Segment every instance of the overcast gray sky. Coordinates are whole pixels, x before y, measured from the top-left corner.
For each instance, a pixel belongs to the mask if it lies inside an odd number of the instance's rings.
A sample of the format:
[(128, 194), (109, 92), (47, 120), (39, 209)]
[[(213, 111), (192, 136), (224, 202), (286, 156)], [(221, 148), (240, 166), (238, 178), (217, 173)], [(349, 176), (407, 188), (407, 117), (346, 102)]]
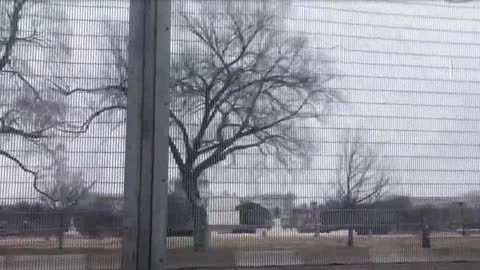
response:
[[(390, 193), (417, 196), (455, 196), (479, 189), (480, 129), (480, 93), (478, 89), (480, 64), (480, 2), (474, 1), (463, 4), (451, 4), (441, 1), (313, 1), (294, 1), (280, 12), (286, 31), (308, 36), (310, 49), (332, 62), (319, 64), (342, 76), (329, 84), (343, 93), (346, 99), (345, 104), (334, 104), (332, 115), (322, 123), (304, 123), (306, 133), (318, 140), (318, 156), (315, 156), (309, 170), (284, 170), (267, 158), (261, 163), (258, 158), (239, 157), (235, 165), (217, 167), (207, 173), (213, 193), (221, 193), (225, 188), (240, 195), (291, 191), (308, 201), (312, 198), (322, 198), (334, 195), (334, 171), (339, 144), (334, 142), (341, 140), (343, 128), (365, 128), (365, 140), (383, 156), (391, 169), (392, 181)], [(109, 34), (126, 35), (128, 31), (128, 1), (68, 1), (68, 7), (56, 5), (56, 13), (52, 10), (38, 11), (46, 16), (62, 12), (68, 21), (49, 21), (47, 25), (55, 25), (55, 34), (65, 46), (28, 54), (17, 53), (18, 60), (25, 59), (32, 74), (63, 77), (74, 87), (95, 87), (108, 82), (104, 77), (116, 77), (108, 51), (108, 39), (105, 35), (105, 19), (113, 29)], [(112, 131), (103, 124), (98, 124), (81, 139), (66, 141), (68, 149), (85, 152), (71, 155), (71, 164), (84, 171), (86, 180), (102, 183), (96, 186), (97, 191), (122, 193), (123, 176), (124, 126)], [(20, 179), (26, 184), (7, 187), (5, 183), (0, 186), (0, 197), (28, 196), (31, 192), (29, 177), (13, 167), (2, 169), (0, 181), (6, 182), (12, 178)], [(63, 62), (46, 69), (40, 60), (56, 59)], [(174, 24), (172, 50), (176, 48), (176, 31), (180, 30)], [(274, 3), (281, 8), (287, 2), (279, 1)], [(118, 114), (115, 119), (120, 122), (123, 116)], [(173, 1), (175, 7), (182, 2)]]

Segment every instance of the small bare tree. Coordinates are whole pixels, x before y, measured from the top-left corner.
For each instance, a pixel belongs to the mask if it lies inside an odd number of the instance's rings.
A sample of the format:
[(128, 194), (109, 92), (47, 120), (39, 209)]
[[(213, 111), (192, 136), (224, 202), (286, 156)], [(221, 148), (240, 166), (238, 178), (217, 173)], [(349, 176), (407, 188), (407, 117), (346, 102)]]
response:
[(40, 198), (53, 212), (56, 218), (56, 225), (55, 232), (58, 242), (58, 248), (62, 250), (65, 230), (67, 228), (69, 218), (73, 209), (78, 203), (91, 189), (95, 183), (87, 184), (85, 181), (81, 172), (72, 172), (67, 165), (67, 159), (64, 155), (63, 146), (59, 145), (53, 150), (45, 149), (51, 154), (53, 161), (45, 174), (42, 178), (43, 187), (37, 187), (37, 191), (41, 193)]
[(384, 167), (382, 165), (381, 161), (374, 151), (366, 146), (359, 131), (357, 130), (352, 134), (346, 132), (344, 139), (342, 152), (339, 157), (339, 159), (336, 176), (337, 180), (337, 198), (341, 207), (347, 211), (349, 227), (348, 228), (348, 240), (347, 244), (350, 248), (353, 244), (353, 229), (354, 210), (360, 204), (377, 200), (382, 196), (389, 182), (389, 178)]

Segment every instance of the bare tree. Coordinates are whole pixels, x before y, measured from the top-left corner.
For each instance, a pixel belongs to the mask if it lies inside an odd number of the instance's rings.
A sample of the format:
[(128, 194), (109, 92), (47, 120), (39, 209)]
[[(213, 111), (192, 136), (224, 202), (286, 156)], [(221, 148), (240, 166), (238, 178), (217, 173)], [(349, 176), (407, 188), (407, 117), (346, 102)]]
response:
[[(35, 86), (28, 77), (23, 74), (16, 62), (17, 46), (33, 48), (42, 47), (46, 42), (34, 24), (26, 23), (24, 13), (28, 4), (35, 5), (41, 1), (23, 0), (7, 0), (0, 3), (0, 86), (2, 90), (0, 94), (0, 134), (2, 141), (10, 144), (17, 145), (11, 142), (21, 140), (29, 145), (29, 152), (38, 146), (45, 139), (51, 137), (56, 129), (64, 124), (66, 108), (63, 102), (59, 99), (47, 88)], [(24, 171), (34, 176), (34, 186), (37, 190), (38, 172), (33, 171), (23, 162), (18, 154), (18, 149), (2, 145), (0, 155), (15, 163)]]
[(188, 29), (201, 44), (194, 50), (202, 54), (192, 54), (184, 53), (173, 61), (173, 77), (171, 92), (172, 101), (170, 113), (171, 131), (169, 142), (171, 152), (179, 170), (184, 188), (194, 211), (194, 250), (204, 250), (205, 244), (206, 210), (202, 203), (197, 185), (199, 176), (211, 167), (240, 151), (256, 148), (260, 153), (275, 155), (281, 162), (288, 163), (293, 161), (289, 157), (307, 157), (308, 147), (296, 131), (294, 122), (303, 119), (319, 119), (324, 115), (325, 105), (337, 98), (336, 93), (326, 88), (325, 83), (333, 78), (329, 76), (323, 76), (315, 71), (317, 63), (312, 61), (313, 57), (308, 54), (306, 38), (299, 37), (288, 37), (273, 29), (273, 16), (260, 12), (251, 17), (242, 16), (233, 9), (229, 9), (222, 15), (204, 15), (200, 18), (182, 16)]
[(58, 145), (54, 150), (48, 149), (45, 150), (52, 156), (53, 162), (42, 175), (40, 178), (42, 181), (42, 187), (37, 187), (37, 191), (41, 193), (40, 198), (50, 209), (52, 209), (56, 219), (55, 234), (58, 241), (58, 248), (62, 250), (65, 230), (67, 227), (69, 218), (72, 213), (73, 208), (77, 205), (79, 201), (85, 197), (94, 185), (94, 182), (89, 184), (85, 181), (81, 172), (73, 172), (68, 168), (67, 159), (64, 154), (63, 145)]
[(349, 225), (348, 230), (348, 240), (347, 244), (350, 248), (353, 244), (353, 214), (356, 207), (360, 204), (377, 200), (382, 196), (389, 182), (389, 178), (384, 167), (382, 166), (381, 161), (374, 151), (368, 148), (365, 144), (358, 129), (353, 135), (346, 131), (344, 138), (343, 149), (340, 155), (336, 174), (337, 180), (337, 197), (339, 205), (347, 211)]
[[(227, 7), (223, 13), (202, 13), (197, 16), (185, 13), (181, 13), (183, 28), (193, 39), (173, 55), (172, 66), (169, 148), (180, 174), (182, 184), (194, 214), (194, 250), (203, 252), (207, 245), (207, 215), (205, 206), (199, 192), (198, 179), (205, 171), (241, 151), (257, 151), (266, 155), (275, 155), (284, 165), (306, 156), (310, 148), (297, 130), (294, 122), (311, 119), (321, 119), (325, 114), (329, 103), (340, 98), (338, 94), (324, 85), (334, 77), (320, 73), (322, 65), (308, 49), (306, 37), (289, 37), (284, 32), (275, 30), (273, 16), (259, 10), (251, 16), (244, 16), (234, 8)], [(83, 125), (76, 127), (79, 133), (85, 132), (96, 118), (112, 110), (126, 110), (127, 78), (119, 76), (118, 84), (91, 89), (72, 89), (58, 84), (58, 89), (67, 95), (75, 93), (108, 93), (113, 101), (89, 115)], [(119, 75), (127, 74), (121, 70), (127, 66), (126, 58), (116, 50), (111, 50), (118, 61)]]

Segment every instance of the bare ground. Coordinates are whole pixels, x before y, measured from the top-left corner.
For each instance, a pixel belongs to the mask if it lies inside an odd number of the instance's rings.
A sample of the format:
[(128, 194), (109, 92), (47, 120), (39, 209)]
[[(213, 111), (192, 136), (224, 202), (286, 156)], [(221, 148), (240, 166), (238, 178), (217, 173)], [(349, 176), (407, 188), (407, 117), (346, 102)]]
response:
[[(174, 266), (203, 265), (227, 266), (236, 265), (248, 266), (252, 265), (287, 264), (326, 264), (345, 263), (427, 261), (452, 261), (473, 260), (480, 257), (480, 237), (463, 237), (457, 234), (449, 233), (433, 233), (431, 239), (432, 249), (422, 249), (419, 235), (354, 236), (354, 247), (346, 248), (346, 236), (341, 233), (322, 234), (318, 237), (303, 234), (275, 236), (228, 234), (223, 235), (213, 234), (211, 238), (210, 248), (207, 253), (196, 253), (191, 250), (192, 241), (190, 237), (169, 237), (166, 242), (169, 248), (167, 260), (169, 264)], [(57, 249), (57, 243), (56, 239), (8, 237), (0, 239), (0, 255), (37, 255), (82, 254), (109, 254), (117, 258), (120, 252), (121, 240), (117, 238), (109, 239), (66, 239), (62, 250)]]
[[(268, 236), (264, 237), (260, 235), (242, 234), (212, 234), (210, 245), (213, 248), (235, 249), (256, 250), (280, 250), (312, 248), (326, 248), (343, 247), (346, 243), (346, 235), (332, 233), (321, 235), (318, 237), (308, 234), (285, 235), (272, 237)], [(384, 247), (395, 248), (405, 248), (420, 247), (421, 243), (418, 235), (409, 234), (399, 235), (354, 236), (354, 246), (358, 248), (380, 248)], [(47, 239), (43, 238), (3, 237), (0, 240), (0, 250), (11, 249), (57, 249), (58, 245), (58, 241), (54, 238)], [(475, 247), (480, 248), (480, 237), (471, 236), (463, 237), (457, 234), (451, 233), (434, 233), (431, 237), (432, 248), (448, 248)], [(66, 238), (64, 241), (64, 249), (96, 249), (117, 250), (121, 248), (121, 238), (115, 238), (96, 239), (78, 238)], [(167, 237), (167, 245), (169, 249), (183, 249), (192, 247), (192, 241), (191, 237)]]

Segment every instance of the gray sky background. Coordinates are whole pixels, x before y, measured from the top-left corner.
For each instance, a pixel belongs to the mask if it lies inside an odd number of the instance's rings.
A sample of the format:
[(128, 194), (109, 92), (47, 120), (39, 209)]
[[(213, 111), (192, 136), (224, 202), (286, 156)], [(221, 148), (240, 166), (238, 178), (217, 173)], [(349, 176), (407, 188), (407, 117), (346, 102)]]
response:
[[(391, 170), (392, 182), (389, 193), (416, 196), (457, 196), (480, 189), (479, 171), (480, 147), (480, 93), (478, 89), (480, 65), (480, 1), (474, 1), (463, 4), (453, 4), (442, 1), (313, 1), (293, 1), (286, 9), (284, 1), (274, 2), (280, 12), (286, 32), (307, 35), (311, 51), (331, 61), (325, 64), (334, 72), (342, 76), (328, 86), (339, 89), (346, 98), (345, 104), (334, 104), (331, 115), (322, 123), (301, 123), (304, 132), (318, 141), (318, 149), (309, 170), (284, 170), (270, 158), (253, 158), (249, 155), (238, 156), (235, 165), (220, 165), (205, 176), (211, 180), (212, 193), (220, 194), (226, 189), (239, 195), (292, 191), (304, 201), (332, 196), (335, 192), (334, 175), (338, 151), (344, 127), (365, 129), (364, 140), (381, 155)], [(56, 46), (50, 50), (17, 51), (16, 57), (33, 76), (60, 76), (74, 87), (96, 87), (114, 81), (117, 75), (108, 50), (108, 38), (105, 34), (105, 19), (112, 30), (106, 34), (125, 36), (128, 32), (128, 1), (68, 1), (68, 6), (59, 0), (55, 9), (34, 10), (46, 19), (50, 35), (56, 37)], [(98, 123), (81, 138), (65, 141), (69, 150), (81, 153), (71, 153), (71, 165), (84, 172), (86, 180), (99, 182), (95, 188), (98, 192), (121, 193), (123, 188), (124, 127)], [(3, 167), (0, 176), (0, 197), (5, 198), (32, 196), (31, 179), (16, 167)], [(71, 101), (78, 106), (82, 101), (87, 108), (78, 109), (77, 114), (85, 113), (93, 98), (79, 97)], [(176, 50), (179, 28), (173, 25), (172, 52)], [(99, 121), (122, 121), (123, 115), (108, 115)], [(25, 184), (6, 185), (12, 177)], [(45, 61), (53, 59), (60, 63), (47, 67)], [(48, 20), (63, 12), (64, 20)], [(173, 1), (175, 8), (187, 8), (179, 1)], [(31, 157), (32, 165), (39, 159)], [(3, 161), (3, 165), (13, 165)]]

